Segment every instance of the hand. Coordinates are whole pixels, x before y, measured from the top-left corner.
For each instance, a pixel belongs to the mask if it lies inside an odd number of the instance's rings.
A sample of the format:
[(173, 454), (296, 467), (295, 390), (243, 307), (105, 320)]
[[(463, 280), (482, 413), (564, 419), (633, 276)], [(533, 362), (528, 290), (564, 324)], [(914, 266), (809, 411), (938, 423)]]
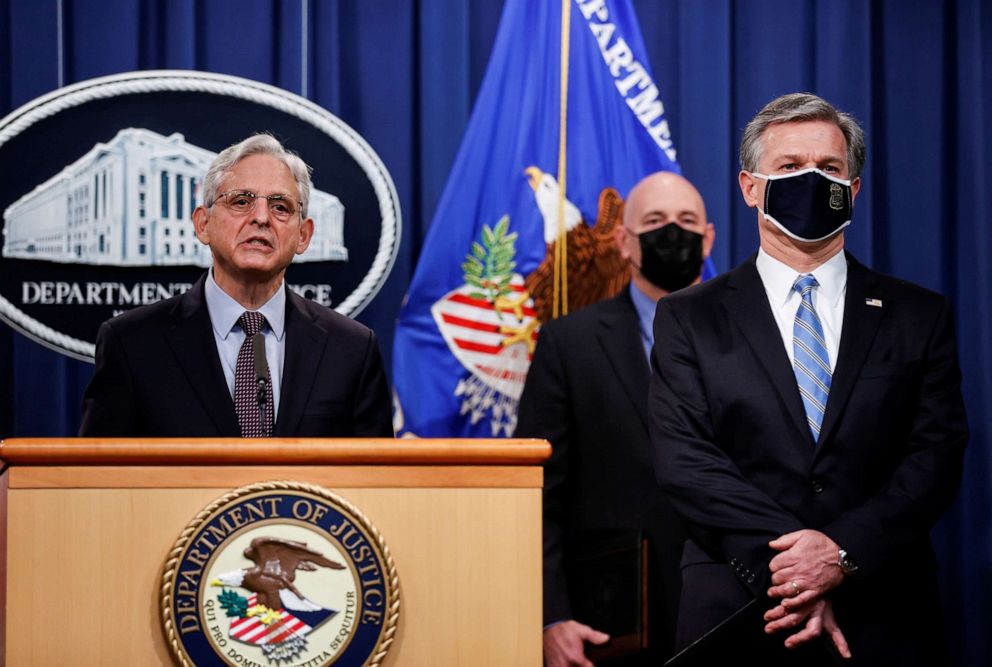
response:
[(842, 582), (844, 575), (838, 564), (839, 546), (825, 534), (815, 530), (805, 529), (784, 535), (770, 542), (769, 546), (780, 552), (769, 563), (772, 585), (768, 590), (769, 597), (782, 600), (781, 605), (787, 610), (797, 609), (819, 599)]
[(543, 636), (544, 659), (546, 667), (594, 667), (593, 663), (585, 657), (584, 641), (599, 645), (609, 641), (609, 635), (595, 630), (588, 626), (572, 620), (567, 620), (551, 626), (544, 631)]
[(769, 634), (803, 625), (802, 629), (787, 637), (784, 643), (786, 648), (793, 649), (816, 638), (826, 632), (842, 657), (848, 659), (852, 656), (849, 646), (837, 622), (832, 609), (832, 602), (828, 599), (818, 599), (789, 611), (780, 605), (769, 611), (763, 616), (766, 621), (765, 632)]

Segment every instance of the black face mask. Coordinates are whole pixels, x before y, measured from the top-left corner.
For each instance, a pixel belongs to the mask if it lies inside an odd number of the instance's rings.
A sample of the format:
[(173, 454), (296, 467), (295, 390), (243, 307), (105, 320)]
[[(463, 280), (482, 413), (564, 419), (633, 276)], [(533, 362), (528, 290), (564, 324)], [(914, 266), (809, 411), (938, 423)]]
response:
[(641, 251), (641, 262), (640, 271), (652, 284), (668, 292), (674, 292), (691, 284), (699, 277), (702, 266), (702, 235), (684, 229), (676, 223), (672, 222), (661, 227), (638, 235)]
[(850, 182), (832, 177), (816, 168), (780, 176), (768, 176), (756, 173), (752, 175), (767, 180), (762, 211), (765, 217), (784, 233), (794, 239), (809, 242), (824, 240), (834, 235), (850, 224), (852, 216), (853, 201)]

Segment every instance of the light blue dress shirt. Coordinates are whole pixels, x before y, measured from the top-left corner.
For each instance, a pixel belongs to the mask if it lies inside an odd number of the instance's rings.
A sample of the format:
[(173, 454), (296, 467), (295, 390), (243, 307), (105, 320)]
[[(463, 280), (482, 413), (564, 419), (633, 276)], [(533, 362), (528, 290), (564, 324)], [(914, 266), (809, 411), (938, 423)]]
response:
[(629, 284), (630, 295), (638, 317), (641, 340), (645, 350), (645, 353), (649, 361), (652, 347), (654, 343), (653, 330), (653, 322), (655, 313), (657, 306), (657, 301), (644, 293), (631, 281)]
[[(205, 298), (224, 375), (233, 401), (237, 357), (246, 335), (237, 322), (246, 309), (220, 288), (214, 279), (211, 268), (205, 283)], [(265, 316), (268, 325), (261, 330), (265, 337), (265, 349), (273, 393), (273, 410), (277, 417), (280, 403), (281, 383), (285, 352), (285, 324), (286, 300), (285, 287), (281, 286), (271, 298), (257, 310)]]

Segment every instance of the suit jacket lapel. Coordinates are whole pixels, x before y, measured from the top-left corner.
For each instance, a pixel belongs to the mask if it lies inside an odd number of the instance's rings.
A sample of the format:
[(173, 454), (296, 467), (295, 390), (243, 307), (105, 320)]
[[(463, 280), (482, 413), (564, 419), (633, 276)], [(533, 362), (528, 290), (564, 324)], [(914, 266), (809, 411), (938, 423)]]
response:
[(287, 288), (287, 309), (284, 365), (281, 384), (280, 404), (274, 431), (275, 436), (287, 437), (295, 434), (313, 385), (324, 352), (326, 333), (315, 324), (304, 299)]
[(884, 314), (884, 308), (866, 305), (866, 299), (881, 296), (872, 292), (876, 285), (875, 275), (847, 253), (848, 272), (843, 321), (840, 344), (824, 418), (821, 428), (820, 443), (817, 449), (818, 454), (827, 443), (849, 398), (875, 337), (880, 322)]
[(731, 319), (742, 332), (758, 360), (769, 376), (780, 397), (790, 419), (808, 443), (811, 451), (814, 444), (806, 420), (805, 411), (798, 389), (796, 379), (770, 306), (753, 258), (734, 270), (727, 285), (732, 289), (725, 295), (724, 306), (731, 313)]
[(647, 430), (649, 423), (647, 408), (647, 397), (650, 377), (649, 368), (641, 340), (638, 317), (628, 291), (624, 289), (611, 303), (612, 308), (600, 317), (601, 326), (597, 332), (597, 339), (604, 351), (606, 358), (614, 370), (625, 392), (633, 404)]
[(164, 333), (167, 342), (189, 381), (193, 392), (198, 396), (215, 427), (219, 436), (238, 437), (240, 432), (232, 398), (224, 377), (204, 296), (205, 275), (178, 301), (172, 313), (175, 325)]

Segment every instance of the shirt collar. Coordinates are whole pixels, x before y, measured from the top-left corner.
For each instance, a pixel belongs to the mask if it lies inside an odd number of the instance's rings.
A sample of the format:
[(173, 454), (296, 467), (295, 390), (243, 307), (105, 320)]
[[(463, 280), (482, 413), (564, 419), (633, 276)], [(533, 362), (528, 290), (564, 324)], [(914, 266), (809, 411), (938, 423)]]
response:
[[(792, 297), (795, 281), (801, 274), (794, 269), (767, 254), (763, 249), (759, 248), (756, 260), (756, 267), (767, 292), (772, 297), (774, 302), (783, 305)], [(809, 273), (817, 279), (819, 300), (831, 307), (836, 307), (846, 292), (847, 268), (846, 256), (841, 249), (825, 262)]]
[[(226, 340), (244, 311), (244, 307), (219, 287), (214, 278), (212, 267), (207, 276), (204, 288), (208, 312), (216, 335), (222, 340)], [(269, 300), (257, 310), (265, 316), (269, 330), (275, 335), (276, 339), (281, 341), (285, 331), (285, 318), (286, 298), (285, 289), (282, 285)]]

